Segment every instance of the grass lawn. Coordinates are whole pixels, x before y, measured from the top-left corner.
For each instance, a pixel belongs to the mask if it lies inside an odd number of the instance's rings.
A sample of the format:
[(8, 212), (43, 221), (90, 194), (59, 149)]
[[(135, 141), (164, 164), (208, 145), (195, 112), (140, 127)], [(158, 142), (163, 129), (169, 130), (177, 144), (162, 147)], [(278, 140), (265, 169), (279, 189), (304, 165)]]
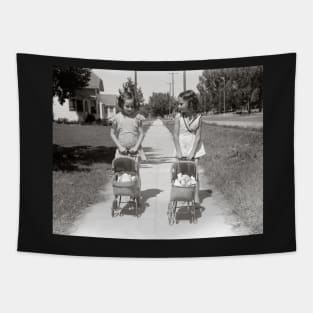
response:
[(203, 116), (203, 118), (209, 121), (251, 121), (262, 122), (263, 120), (263, 113), (240, 114), (233, 113), (228, 113), (224, 114), (215, 114), (211, 115)]
[[(68, 234), (73, 223), (86, 207), (103, 199), (100, 199), (99, 191), (102, 186), (111, 179), (111, 164), (115, 154), (115, 146), (110, 136), (110, 127), (95, 125), (59, 124), (53, 123), (53, 232), (59, 234)], [(145, 132), (150, 124), (149, 122), (144, 122)]]
[(115, 152), (115, 148), (109, 134), (110, 128), (105, 126), (53, 124), (53, 155), (54, 159), (53, 178), (53, 232), (60, 234), (67, 234), (76, 218), (81, 214), (83, 209), (89, 205), (97, 201), (99, 196), (99, 190), (104, 183), (110, 179), (111, 175), (111, 163)]
[(231, 113), (228, 113), (224, 114), (219, 114), (203, 116), (203, 121), (211, 125), (226, 126), (226, 127), (230, 126), (235, 127), (251, 129), (257, 129), (262, 130), (263, 128), (263, 113), (240, 114)]
[[(232, 205), (234, 211), (247, 226), (251, 229), (252, 233), (263, 233), (263, 132), (253, 130), (229, 127), (214, 126), (203, 124), (203, 129), (202, 136), (206, 151), (206, 155), (201, 159), (200, 163), (205, 170), (210, 184), (214, 185), (225, 197)], [(173, 121), (168, 121), (164, 124), (172, 131), (173, 129)]]

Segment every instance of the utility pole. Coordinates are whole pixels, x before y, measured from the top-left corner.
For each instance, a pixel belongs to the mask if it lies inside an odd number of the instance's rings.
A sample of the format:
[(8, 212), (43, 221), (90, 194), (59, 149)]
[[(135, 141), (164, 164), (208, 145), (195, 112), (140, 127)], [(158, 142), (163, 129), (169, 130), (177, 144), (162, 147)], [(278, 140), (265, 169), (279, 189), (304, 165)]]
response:
[(170, 114), (171, 101), (171, 97), (172, 83), (170, 82), (168, 82), (169, 87), (168, 98), (169, 112), (169, 116)]
[(135, 102), (136, 104), (138, 100), (137, 97), (137, 71), (134, 71), (134, 79), (135, 91), (134, 89), (135, 96), (134, 94), (135, 98)]
[(186, 71), (183, 71), (183, 90), (186, 91)]
[(134, 83), (137, 90), (137, 71), (134, 71)]
[(174, 87), (175, 89), (174, 85), (175, 87), (175, 82), (174, 75), (178, 75), (178, 73), (172, 72), (168, 74), (171, 75), (172, 79), (172, 97), (175, 98), (175, 90)]
[(224, 76), (222, 76), (221, 79), (222, 79), (224, 83), (223, 97), (224, 111), (224, 115), (226, 112), (226, 80)]

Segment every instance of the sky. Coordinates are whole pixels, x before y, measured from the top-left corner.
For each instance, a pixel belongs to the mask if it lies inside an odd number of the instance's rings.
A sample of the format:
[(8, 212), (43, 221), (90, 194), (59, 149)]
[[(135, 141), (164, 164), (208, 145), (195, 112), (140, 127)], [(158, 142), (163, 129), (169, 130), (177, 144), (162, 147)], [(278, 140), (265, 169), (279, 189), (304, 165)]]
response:
[[(137, 71), (137, 82), (139, 87), (141, 87), (144, 96), (145, 102), (149, 102), (149, 98), (153, 92), (169, 92), (171, 79), (170, 71)], [(118, 89), (122, 87), (122, 85), (128, 77), (134, 78), (134, 71), (107, 70), (99, 69), (93, 69), (92, 71), (98, 75), (103, 80), (104, 88), (104, 93), (111, 94), (118, 94)], [(186, 71), (186, 85), (187, 89), (191, 89), (197, 91), (196, 87), (198, 83), (198, 79), (202, 72), (202, 70), (195, 70), (193, 71)], [(174, 86), (174, 93), (176, 97), (183, 89), (183, 71), (176, 71), (174, 77), (175, 81)]]

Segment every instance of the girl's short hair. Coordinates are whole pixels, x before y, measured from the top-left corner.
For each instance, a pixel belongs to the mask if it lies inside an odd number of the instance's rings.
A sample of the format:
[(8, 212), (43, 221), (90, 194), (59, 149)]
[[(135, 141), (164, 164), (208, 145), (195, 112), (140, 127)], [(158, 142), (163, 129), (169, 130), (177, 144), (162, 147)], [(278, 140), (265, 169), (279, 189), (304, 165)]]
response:
[(128, 90), (130, 91), (124, 91), (121, 93), (120, 94), (118, 98), (118, 105), (119, 109), (123, 110), (123, 107), (126, 99), (133, 99), (134, 105), (134, 107), (137, 111), (138, 107), (137, 103), (136, 98), (132, 91)]
[(188, 109), (194, 112), (199, 112), (200, 106), (199, 100), (197, 94), (192, 90), (187, 90), (182, 92), (177, 96), (179, 97), (186, 101), (188, 101)]

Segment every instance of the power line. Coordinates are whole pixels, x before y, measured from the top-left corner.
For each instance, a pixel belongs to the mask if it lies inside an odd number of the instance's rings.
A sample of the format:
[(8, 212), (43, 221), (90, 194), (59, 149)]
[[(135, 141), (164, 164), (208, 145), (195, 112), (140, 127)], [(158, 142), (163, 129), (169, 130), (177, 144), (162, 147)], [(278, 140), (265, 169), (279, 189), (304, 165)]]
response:
[(137, 71), (134, 71), (134, 82), (136, 89), (137, 87)]
[(172, 83), (170, 82), (167, 83), (169, 86), (168, 101), (169, 109), (169, 114), (170, 116), (171, 102), (171, 95)]

